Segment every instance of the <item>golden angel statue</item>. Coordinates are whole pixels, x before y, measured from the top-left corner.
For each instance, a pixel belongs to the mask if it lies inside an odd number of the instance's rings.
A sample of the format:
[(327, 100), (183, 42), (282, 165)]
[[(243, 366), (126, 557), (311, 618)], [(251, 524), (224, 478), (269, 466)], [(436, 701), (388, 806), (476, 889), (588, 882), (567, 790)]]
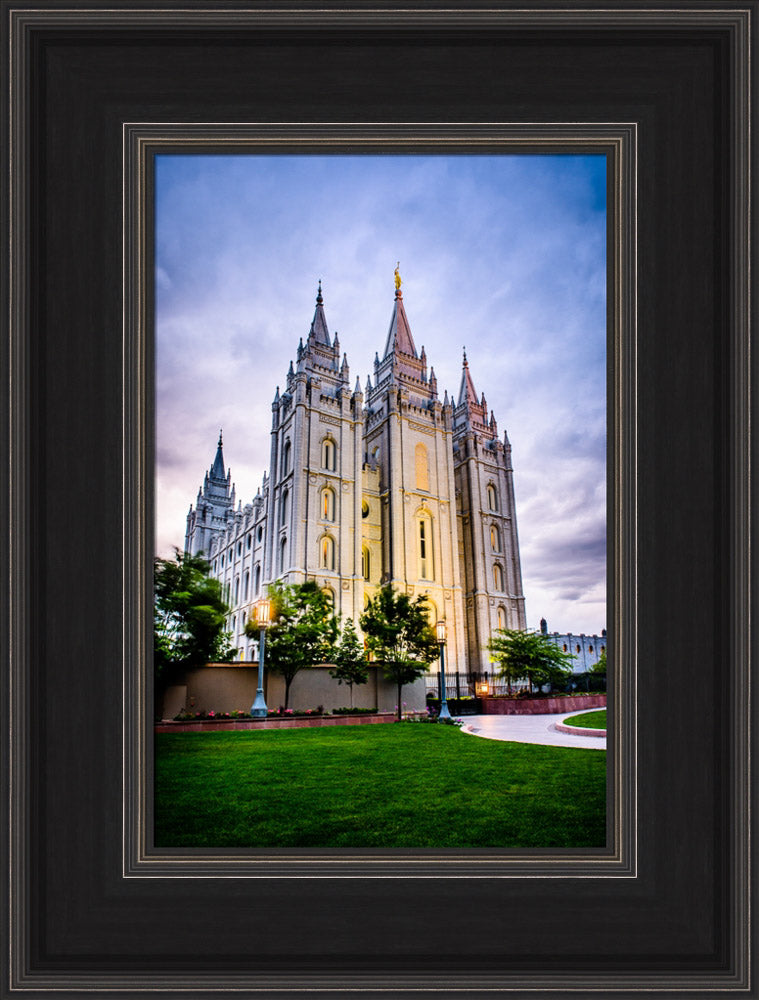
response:
[(399, 262), (398, 262), (394, 272), (395, 286), (396, 290), (400, 289), (402, 283), (399, 271)]

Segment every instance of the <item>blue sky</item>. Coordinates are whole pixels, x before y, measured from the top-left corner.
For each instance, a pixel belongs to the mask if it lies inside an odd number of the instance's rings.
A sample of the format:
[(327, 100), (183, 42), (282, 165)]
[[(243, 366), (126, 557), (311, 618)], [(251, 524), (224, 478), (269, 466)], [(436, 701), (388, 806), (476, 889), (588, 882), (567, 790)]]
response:
[(317, 282), (321, 278), (329, 332), (337, 332), (350, 366), (351, 384), (373, 372), (374, 353), (383, 349), (393, 304), (393, 268), (400, 261), (405, 307), (418, 351), (424, 345), (441, 393), (458, 394), (464, 345), (474, 382), (510, 438), (528, 625), (535, 627), (544, 615), (551, 631), (598, 632), (605, 626), (606, 514), (606, 263), (605, 160), (599, 156), (260, 156), (158, 156), (156, 170), (157, 430), (157, 551), (162, 555), (183, 544), (185, 517), (214, 454), (219, 428), (224, 428), (224, 454), (243, 505), (253, 497), (269, 464), (271, 400), (313, 318)]

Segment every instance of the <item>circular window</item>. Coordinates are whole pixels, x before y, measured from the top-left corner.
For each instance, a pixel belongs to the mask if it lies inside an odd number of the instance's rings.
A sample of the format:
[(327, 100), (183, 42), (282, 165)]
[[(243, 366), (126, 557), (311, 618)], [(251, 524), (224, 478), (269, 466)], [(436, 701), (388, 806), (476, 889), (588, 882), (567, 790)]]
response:
[(366, 518), (369, 514), (369, 506), (365, 499), (362, 503), (361, 513), (362, 511), (362, 518)]

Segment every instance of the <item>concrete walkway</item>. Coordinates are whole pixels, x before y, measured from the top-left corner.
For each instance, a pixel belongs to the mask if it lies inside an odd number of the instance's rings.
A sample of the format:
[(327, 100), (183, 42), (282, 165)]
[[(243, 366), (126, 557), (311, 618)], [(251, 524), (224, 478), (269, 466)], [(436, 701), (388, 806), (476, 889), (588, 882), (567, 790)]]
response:
[(587, 710), (581, 712), (539, 715), (481, 715), (464, 717), (464, 725), (460, 728), (463, 733), (498, 740), (547, 745), (602, 750), (606, 750), (606, 737), (574, 735), (560, 732), (556, 729), (556, 723), (575, 715), (586, 714)]

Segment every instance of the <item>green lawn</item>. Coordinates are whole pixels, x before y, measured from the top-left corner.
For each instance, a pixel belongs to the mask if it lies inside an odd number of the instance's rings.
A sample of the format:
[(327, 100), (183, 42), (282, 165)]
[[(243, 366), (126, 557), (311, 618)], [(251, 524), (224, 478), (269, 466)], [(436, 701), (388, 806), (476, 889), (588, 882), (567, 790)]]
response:
[(155, 844), (160, 847), (598, 847), (605, 845), (606, 752), (511, 743), (466, 736), (454, 727), (405, 723), (368, 726), (156, 735)]
[(564, 724), (583, 728), (598, 729), (606, 729), (606, 708), (601, 710), (589, 712), (563, 720)]

